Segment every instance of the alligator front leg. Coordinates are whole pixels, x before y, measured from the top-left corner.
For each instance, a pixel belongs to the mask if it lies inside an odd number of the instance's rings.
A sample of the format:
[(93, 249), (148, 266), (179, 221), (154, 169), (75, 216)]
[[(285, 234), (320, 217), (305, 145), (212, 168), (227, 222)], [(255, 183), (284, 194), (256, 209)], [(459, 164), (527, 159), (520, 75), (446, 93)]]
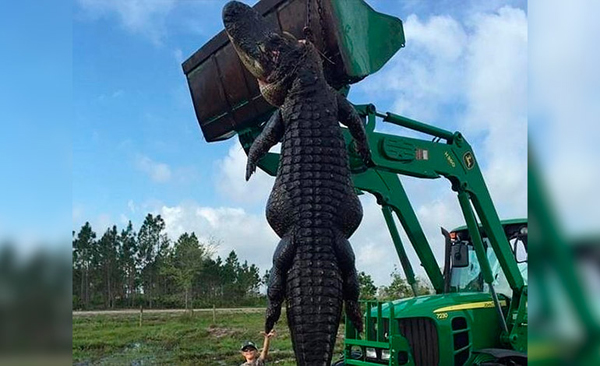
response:
[(355, 266), (355, 256), (349, 241), (341, 235), (337, 235), (335, 245), (335, 251), (339, 267), (342, 273), (343, 283), (343, 296), (345, 303), (345, 313), (359, 332), (363, 332), (363, 324), (360, 307), (358, 302), (359, 294), (359, 284), (358, 277)]
[(281, 139), (284, 133), (284, 124), (282, 119), (280, 110), (276, 110), (273, 114), (258, 137), (254, 141), (248, 153), (248, 158), (246, 170), (246, 181), (248, 181), (251, 175), (255, 172), (258, 161), (268, 152), (270, 148), (277, 144)]
[(364, 125), (358, 114), (350, 102), (342, 95), (336, 92), (338, 108), (338, 119), (343, 125), (347, 126), (350, 132), (357, 144), (357, 151), (367, 166), (372, 166), (374, 165), (371, 159), (371, 153), (368, 144), (368, 142)]
[(273, 261), (273, 266), (270, 275), (267, 293), (268, 301), (268, 306), (266, 311), (265, 332), (269, 333), (273, 329), (274, 325), (279, 319), (281, 312), (281, 307), (285, 297), (285, 290), (286, 274), (291, 266), (295, 250), (291, 235), (285, 235), (280, 241), (274, 254)]

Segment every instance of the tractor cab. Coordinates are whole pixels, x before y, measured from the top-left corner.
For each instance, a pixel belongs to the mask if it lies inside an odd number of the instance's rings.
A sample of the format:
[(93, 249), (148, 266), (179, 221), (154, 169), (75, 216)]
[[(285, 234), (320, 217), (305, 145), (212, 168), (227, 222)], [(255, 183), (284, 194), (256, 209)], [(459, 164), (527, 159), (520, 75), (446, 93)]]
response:
[[(485, 282), (482, 274), (481, 267), (476, 254), (474, 246), (466, 226), (462, 226), (451, 231), (446, 238), (446, 243), (450, 257), (446, 262), (450, 264), (450, 270), (445, 273), (445, 281), (450, 292), (489, 292), (488, 286)], [(526, 219), (502, 220), (502, 226), (510, 245), (520, 272), (527, 284), (527, 235), (528, 229)], [(481, 233), (486, 255), (490, 265), (494, 279), (493, 285), (498, 293), (510, 297), (511, 290), (505, 275), (485, 233)]]

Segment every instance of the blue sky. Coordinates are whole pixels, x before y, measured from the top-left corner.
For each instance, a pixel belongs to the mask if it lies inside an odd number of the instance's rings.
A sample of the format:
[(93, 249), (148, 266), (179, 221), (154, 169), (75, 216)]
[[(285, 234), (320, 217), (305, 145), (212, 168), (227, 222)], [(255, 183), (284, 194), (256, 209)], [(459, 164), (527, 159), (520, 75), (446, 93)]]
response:
[(70, 4), (65, 2), (56, 3), (23, 1), (19, 2), (3, 2), (0, 8), (0, 89), (0, 166), (2, 171), (0, 186), (0, 240), (9, 238), (30, 241), (54, 241), (68, 237), (71, 218), (71, 92), (72, 88)]
[[(26, 163), (9, 170), (19, 180), (5, 180), (0, 188), (5, 195), (17, 186), (26, 188), (24, 195), (6, 195), (9, 205), (19, 210), (0, 209), (0, 229), (14, 226), (17, 235), (30, 230), (18, 216), (38, 215), (36, 229), (58, 231), (66, 226), (76, 231), (88, 220), (100, 235), (112, 223), (122, 228), (129, 219), (137, 229), (148, 212), (164, 215), (172, 239), (185, 231), (196, 231), (200, 237), (221, 239), (218, 255), (235, 249), (241, 257), (267, 270), (277, 239), (264, 220), (264, 207), (273, 179), (258, 172), (249, 183), (243, 181), (245, 157), (235, 139), (208, 144), (204, 141), (196, 120), (181, 63), (221, 29), (220, 11), (225, 1), (215, 0), (195, 1), (75, 0), (71, 5), (28, 7), (26, 3), (10, 2), (8, 13), (20, 12), (32, 25), (19, 34), (24, 43), (0, 34), (0, 43), (10, 56), (8, 68), (18, 67), (19, 72), (2, 72), (17, 91), (0, 89), (0, 102), (8, 106), (7, 120), (20, 113), (23, 123), (7, 125), (0, 137), (2, 146), (24, 157)], [(464, 133), (475, 148), (501, 217), (526, 216), (527, 14), (525, 1), (369, 1), (375, 9), (401, 18), (404, 22), (407, 44), (381, 71), (353, 87), (350, 96), (352, 103), (375, 103), (380, 110), (387, 110)], [(452, 227), (463, 224), (456, 201), (446, 181), (424, 182), (403, 180), (438, 256), (443, 252), (438, 226)], [(378, 207), (370, 196), (362, 198), (366, 214), (361, 227), (351, 240), (358, 258), (358, 268), (372, 274), (378, 284), (387, 282), (396, 262), (388, 260), (391, 243)], [(44, 90), (44, 102), (37, 98), (31, 104), (32, 84), (42, 82), (53, 86)], [(63, 19), (50, 27), (36, 28), (48, 15)], [(41, 51), (45, 59), (29, 69), (22, 60), (38, 57)], [(32, 142), (33, 148), (8, 136), (21, 134)], [(11, 154), (1, 154), (2, 165), (11, 166)], [(30, 71), (41, 67), (51, 70), (42, 77)], [(0, 21), (16, 22), (1, 11)], [(54, 118), (40, 124), (51, 111)], [(402, 132), (385, 126), (385, 131)]]

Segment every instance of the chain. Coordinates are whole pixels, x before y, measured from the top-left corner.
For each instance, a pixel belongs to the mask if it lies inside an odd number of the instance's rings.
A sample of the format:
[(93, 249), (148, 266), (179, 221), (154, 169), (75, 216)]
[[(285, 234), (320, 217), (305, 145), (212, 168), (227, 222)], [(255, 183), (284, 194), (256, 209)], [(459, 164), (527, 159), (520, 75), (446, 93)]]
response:
[(324, 21), (323, 12), (323, 7), (322, 0), (317, 0), (317, 4), (319, 17), (319, 21), (321, 30), (321, 34), (323, 47), (323, 52), (325, 53), (327, 49), (326, 44), (326, 22)]
[(335, 64), (331, 59), (327, 57), (327, 53), (328, 49), (327, 44), (327, 22), (324, 18), (323, 5), (322, 0), (317, 0), (318, 9), (320, 25), (321, 27), (321, 33), (323, 48), (323, 50), (321, 54), (325, 60), (332, 64)]
[[(319, 23), (321, 32), (322, 46), (323, 50), (317, 50), (325, 60), (332, 64), (336, 64), (326, 55), (327, 49), (327, 44), (326, 40), (327, 32), (327, 23), (324, 18), (324, 16), (322, 0), (317, 0), (317, 9), (319, 16)], [(307, 0), (306, 5), (306, 10), (307, 14), (306, 19), (306, 23), (303, 32), (307, 40), (308, 40), (314, 44), (314, 35), (310, 26), (311, 20), (311, 5), (314, 0)]]
[(306, 21), (305, 26), (303, 30), (304, 36), (305, 34), (306, 39), (313, 43), (314, 40), (313, 33), (311, 27), (310, 28), (311, 18), (311, 6), (312, 0), (306, 0)]

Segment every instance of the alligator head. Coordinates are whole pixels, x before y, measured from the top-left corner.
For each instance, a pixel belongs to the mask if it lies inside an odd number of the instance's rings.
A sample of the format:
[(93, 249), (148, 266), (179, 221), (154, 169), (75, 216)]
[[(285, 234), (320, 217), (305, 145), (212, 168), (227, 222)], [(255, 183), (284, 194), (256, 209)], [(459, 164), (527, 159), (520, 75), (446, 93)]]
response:
[(268, 23), (259, 13), (249, 6), (237, 1), (231, 1), (224, 6), (222, 15), (225, 28), (232, 44), (246, 68), (257, 78), (261, 92), (267, 101), (276, 106), (281, 106), (289, 89), (299, 63), (306, 59), (307, 43), (303, 40), (297, 40), (290, 34), (286, 32), (280, 33), (276, 27)]

